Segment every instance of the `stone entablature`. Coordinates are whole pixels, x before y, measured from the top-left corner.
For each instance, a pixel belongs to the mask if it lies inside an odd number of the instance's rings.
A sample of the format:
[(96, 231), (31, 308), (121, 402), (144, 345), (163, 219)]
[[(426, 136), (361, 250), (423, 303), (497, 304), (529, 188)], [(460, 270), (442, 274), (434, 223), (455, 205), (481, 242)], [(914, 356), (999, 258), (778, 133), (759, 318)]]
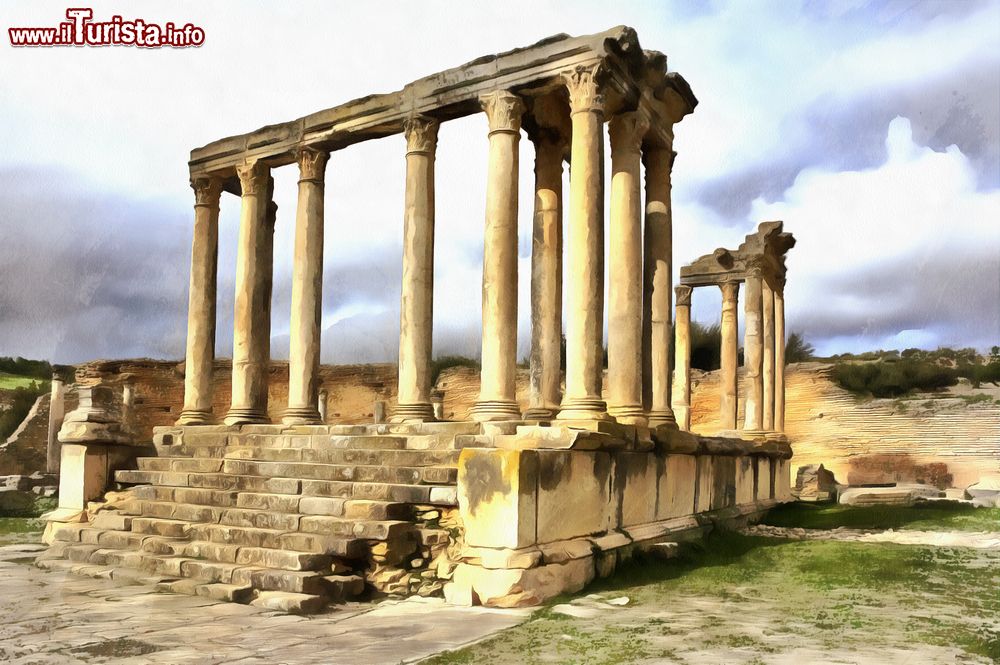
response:
[(773, 288), (782, 289), (786, 278), (785, 254), (795, 245), (794, 235), (783, 231), (783, 221), (769, 221), (760, 223), (755, 233), (747, 235), (744, 242), (735, 250), (720, 248), (680, 268), (680, 284), (693, 287), (716, 285), (721, 286), (728, 282), (745, 282), (749, 271), (758, 270)]
[(480, 97), (503, 88), (526, 97), (538, 98), (563, 87), (563, 73), (600, 64), (607, 91), (604, 95), (605, 113), (640, 107), (651, 119), (658, 143), (672, 144), (672, 126), (698, 104), (687, 82), (680, 75), (666, 70), (666, 55), (641, 49), (635, 30), (621, 25), (600, 34), (576, 37), (562, 34), (546, 38), (531, 46), (489, 56), (411, 82), (396, 92), (368, 96), (287, 122), (264, 127), (252, 132), (222, 139), (193, 150), (189, 164), (192, 178), (207, 175), (224, 176), (227, 192), (240, 194), (235, 168), (248, 161), (261, 160), (273, 167), (294, 163), (299, 148), (307, 146), (334, 151), (359, 142), (403, 133), (406, 120), (414, 115), (429, 115), (443, 122), (480, 112)]

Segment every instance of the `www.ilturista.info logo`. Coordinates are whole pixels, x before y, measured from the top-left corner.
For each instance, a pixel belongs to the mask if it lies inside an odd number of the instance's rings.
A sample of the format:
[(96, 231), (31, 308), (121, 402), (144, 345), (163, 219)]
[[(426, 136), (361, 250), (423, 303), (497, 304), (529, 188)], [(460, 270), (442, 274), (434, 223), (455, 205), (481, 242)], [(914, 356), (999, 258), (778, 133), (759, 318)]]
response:
[(93, 22), (93, 11), (89, 8), (71, 8), (66, 10), (66, 17), (69, 21), (61, 22), (57, 27), (10, 27), (8, 31), (11, 45), (17, 47), (90, 46), (134, 46), (148, 48), (172, 47), (180, 48), (201, 46), (205, 40), (205, 33), (203, 29), (190, 23), (180, 26), (170, 21), (162, 25), (139, 19), (126, 20), (117, 14), (107, 21)]

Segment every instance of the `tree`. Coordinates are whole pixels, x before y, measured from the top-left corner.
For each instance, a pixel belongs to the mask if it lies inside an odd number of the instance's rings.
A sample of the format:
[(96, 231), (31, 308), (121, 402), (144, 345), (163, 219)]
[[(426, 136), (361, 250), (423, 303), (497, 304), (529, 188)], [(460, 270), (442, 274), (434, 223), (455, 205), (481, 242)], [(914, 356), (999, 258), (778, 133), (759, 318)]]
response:
[(792, 332), (787, 339), (785, 350), (785, 358), (786, 364), (810, 361), (814, 359), (815, 348), (806, 341), (802, 333), (796, 332)]

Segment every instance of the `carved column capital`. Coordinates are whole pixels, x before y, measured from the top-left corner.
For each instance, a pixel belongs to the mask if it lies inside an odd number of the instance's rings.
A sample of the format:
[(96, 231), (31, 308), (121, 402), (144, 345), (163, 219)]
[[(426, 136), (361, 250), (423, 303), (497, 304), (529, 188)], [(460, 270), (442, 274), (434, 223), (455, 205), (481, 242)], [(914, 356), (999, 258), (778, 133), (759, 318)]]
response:
[(678, 285), (674, 287), (675, 301), (675, 306), (683, 306), (690, 307), (693, 289), (691, 286), (683, 285)]
[(325, 170), (330, 154), (326, 151), (310, 147), (304, 147), (299, 149), (296, 156), (300, 174), (299, 182), (310, 181), (322, 184), (324, 180)]
[(271, 179), (269, 166), (257, 160), (253, 161), (236, 167), (237, 174), (239, 178), (241, 186), (242, 196), (254, 196), (265, 195), (268, 191)]
[(415, 115), (408, 118), (404, 123), (404, 131), (407, 142), (407, 153), (428, 153), (433, 155), (436, 149), (438, 131), (440, 123), (435, 119), (419, 115)]
[(602, 87), (605, 71), (603, 63), (598, 63), (587, 65), (578, 65), (573, 70), (562, 72), (562, 77), (568, 91), (570, 99), (571, 113), (588, 112), (603, 113), (605, 102)]
[(199, 176), (191, 180), (190, 184), (195, 193), (196, 199), (195, 206), (213, 207), (218, 208), (222, 190), (222, 182), (221, 178), (213, 176)]
[(519, 133), (521, 126), (521, 119), (526, 107), (521, 98), (505, 90), (499, 90), (480, 96), (479, 101), (488, 118), (490, 133), (496, 132)]
[(724, 282), (719, 285), (722, 293), (723, 302), (736, 302), (738, 298), (739, 286), (739, 282), (734, 280)]
[(639, 112), (628, 112), (615, 115), (609, 123), (609, 132), (612, 154), (639, 152), (642, 141), (649, 128), (649, 120), (645, 115)]

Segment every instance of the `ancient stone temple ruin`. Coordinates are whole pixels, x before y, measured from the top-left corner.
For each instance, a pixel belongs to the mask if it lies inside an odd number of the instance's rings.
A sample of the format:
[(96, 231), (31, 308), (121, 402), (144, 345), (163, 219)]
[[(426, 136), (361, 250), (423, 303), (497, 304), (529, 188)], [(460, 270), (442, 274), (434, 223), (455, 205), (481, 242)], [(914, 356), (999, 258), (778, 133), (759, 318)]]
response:
[[(47, 535), (53, 545), (41, 565), (73, 567), (78, 572), (159, 582), (163, 588), (304, 613), (359, 594), (443, 595), (452, 603), (508, 606), (535, 604), (609, 574), (637, 550), (670, 551), (670, 542), (702, 533), (717, 521), (750, 519), (789, 496), (789, 447), (780, 432), (783, 256), (791, 237), (767, 223), (739, 249), (687, 268), (677, 302), (677, 409), (671, 406), (672, 262), (670, 183), (675, 125), (698, 103), (682, 76), (668, 71), (664, 54), (641, 49), (635, 31), (621, 27), (587, 37), (558, 36), (415, 81), (396, 93), (370, 96), (278, 125), (221, 140), (192, 151), (190, 166), (195, 205), (183, 414), (174, 427), (158, 428), (148, 449), (134, 446), (128, 463), (95, 428), (89, 446), (77, 435), (74, 462), (63, 461), (64, 480), (84, 487), (53, 516)], [(321, 417), (318, 380), (323, 273), (324, 177), (328, 156), (357, 142), (404, 134), (406, 165), (397, 399), (387, 423), (339, 425)], [(480, 398), (462, 422), (435, 421), (431, 380), (436, 186), (435, 153), (439, 123), (481, 112), (488, 151), (484, 246)], [(734, 292), (737, 281), (746, 281), (748, 382), (753, 401), (745, 428), (703, 438), (686, 431), (687, 411), (687, 327), (690, 286), (717, 282)], [(283, 167), (298, 168), (288, 402), (280, 423), (267, 421), (273, 232), (277, 216), (271, 171)], [(212, 413), (219, 199), (225, 192), (241, 198), (230, 409)], [(517, 185), (522, 129), (534, 146), (535, 185), (531, 285), (531, 403), (519, 405), (515, 393), (517, 298)], [(735, 377), (735, 301), (729, 298), (726, 368)], [(609, 266), (604, 266), (604, 187), (610, 187)], [(609, 279), (606, 390), (603, 365), (605, 271)], [(604, 174), (604, 127), (610, 135), (611, 175)], [(565, 162), (570, 166), (569, 192), (561, 191)], [(561, 337), (566, 336), (565, 379), (560, 360)], [(111, 482), (119, 489), (96, 504)]]

